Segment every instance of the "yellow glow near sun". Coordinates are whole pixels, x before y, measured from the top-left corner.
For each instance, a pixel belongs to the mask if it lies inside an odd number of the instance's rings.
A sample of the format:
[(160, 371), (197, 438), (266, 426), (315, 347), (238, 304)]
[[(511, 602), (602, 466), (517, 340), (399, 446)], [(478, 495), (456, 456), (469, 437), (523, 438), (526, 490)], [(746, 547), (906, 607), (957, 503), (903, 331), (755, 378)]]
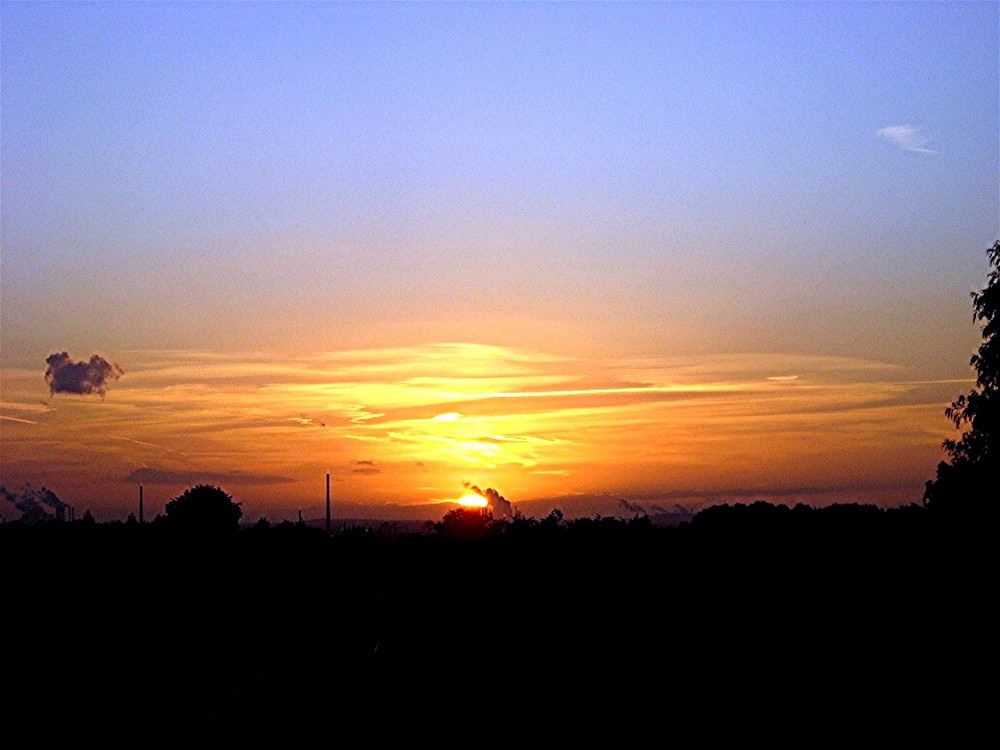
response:
[(486, 507), (487, 501), (485, 497), (475, 493), (468, 493), (459, 499), (459, 504), (466, 507)]

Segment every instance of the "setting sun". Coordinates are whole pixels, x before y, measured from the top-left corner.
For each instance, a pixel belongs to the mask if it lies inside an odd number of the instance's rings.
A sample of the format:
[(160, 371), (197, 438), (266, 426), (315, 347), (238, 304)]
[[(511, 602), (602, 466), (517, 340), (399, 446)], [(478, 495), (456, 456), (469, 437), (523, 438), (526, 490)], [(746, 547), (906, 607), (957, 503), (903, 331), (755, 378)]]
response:
[(474, 493), (468, 493), (459, 499), (459, 504), (465, 507), (478, 507), (482, 508), (487, 506), (487, 499), (481, 495)]

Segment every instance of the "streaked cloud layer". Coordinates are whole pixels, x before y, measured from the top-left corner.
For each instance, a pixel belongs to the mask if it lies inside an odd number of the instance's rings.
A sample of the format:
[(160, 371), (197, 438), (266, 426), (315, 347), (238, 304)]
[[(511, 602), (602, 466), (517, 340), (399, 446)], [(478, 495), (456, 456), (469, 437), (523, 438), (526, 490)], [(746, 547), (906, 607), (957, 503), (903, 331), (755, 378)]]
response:
[(331, 472), (341, 513), (349, 514), (364, 504), (377, 516), (391, 508), (457, 499), (466, 483), (498, 488), (515, 504), (579, 496), (562, 509), (569, 514), (614, 513), (609, 504), (628, 497), (701, 498), (761, 492), (813, 496), (815, 486), (861, 500), (918, 501), (919, 488), (938, 458), (942, 430), (941, 405), (962, 383), (913, 381), (905, 368), (875, 361), (802, 355), (736, 354), (725, 356), (591, 360), (475, 344), (445, 344), (372, 350), (356, 350), (283, 359), (262, 354), (150, 351), (116, 352), (130, 372), (103, 401), (69, 395), (46, 395), (39, 371), (5, 372), (5, 482), (39, 481), (40, 457), (63, 468), (61, 483), (45, 479), (65, 500), (79, 504), (106, 502), (128, 509), (138, 482), (158, 487), (165, 496), (199, 480), (225, 485), (248, 502), (248, 513), (290, 515), (295, 508), (317, 506), (325, 472)]

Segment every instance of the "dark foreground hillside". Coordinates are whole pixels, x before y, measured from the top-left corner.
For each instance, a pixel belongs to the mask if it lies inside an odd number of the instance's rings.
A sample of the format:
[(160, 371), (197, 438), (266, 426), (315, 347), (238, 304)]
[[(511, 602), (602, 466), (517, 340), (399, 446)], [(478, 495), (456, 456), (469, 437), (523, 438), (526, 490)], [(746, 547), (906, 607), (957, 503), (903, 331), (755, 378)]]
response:
[(958, 738), (985, 726), (994, 713), (995, 620), (995, 527), (987, 522), (941, 517), (918, 507), (886, 511), (860, 506), (791, 509), (760, 504), (713, 509), (676, 528), (657, 528), (646, 519), (528, 520), (491, 528), (474, 519), (433, 533), (388, 537), (367, 529), (342, 530), (333, 536), (299, 525), (258, 526), (227, 535), (179, 534), (149, 525), (73, 523), (0, 526), (0, 561), (4, 570), (2, 720), (5, 728), (43, 734), (70, 730), (78, 737), (157, 737), (209, 730), (239, 734), (321, 728), (325, 737), (434, 739), (456, 745), (458, 738), (615, 739), (615, 747), (649, 744), (640, 738), (733, 733), (741, 736), (819, 738), (858, 731)]

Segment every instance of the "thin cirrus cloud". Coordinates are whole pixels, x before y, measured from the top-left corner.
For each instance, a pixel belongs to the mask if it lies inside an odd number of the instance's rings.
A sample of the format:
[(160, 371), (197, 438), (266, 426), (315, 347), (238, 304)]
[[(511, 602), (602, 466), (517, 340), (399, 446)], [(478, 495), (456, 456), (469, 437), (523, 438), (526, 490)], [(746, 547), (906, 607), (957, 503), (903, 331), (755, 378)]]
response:
[(906, 151), (930, 154), (934, 154), (938, 152), (927, 147), (931, 140), (925, 135), (918, 126), (904, 124), (902, 125), (892, 125), (881, 128), (877, 131), (878, 136)]
[(286, 477), (258, 473), (242, 472), (227, 472), (171, 470), (148, 467), (134, 469), (123, 480), (129, 483), (142, 483), (156, 485), (179, 485), (206, 482), (219, 484), (268, 485), (291, 483), (294, 479)]

